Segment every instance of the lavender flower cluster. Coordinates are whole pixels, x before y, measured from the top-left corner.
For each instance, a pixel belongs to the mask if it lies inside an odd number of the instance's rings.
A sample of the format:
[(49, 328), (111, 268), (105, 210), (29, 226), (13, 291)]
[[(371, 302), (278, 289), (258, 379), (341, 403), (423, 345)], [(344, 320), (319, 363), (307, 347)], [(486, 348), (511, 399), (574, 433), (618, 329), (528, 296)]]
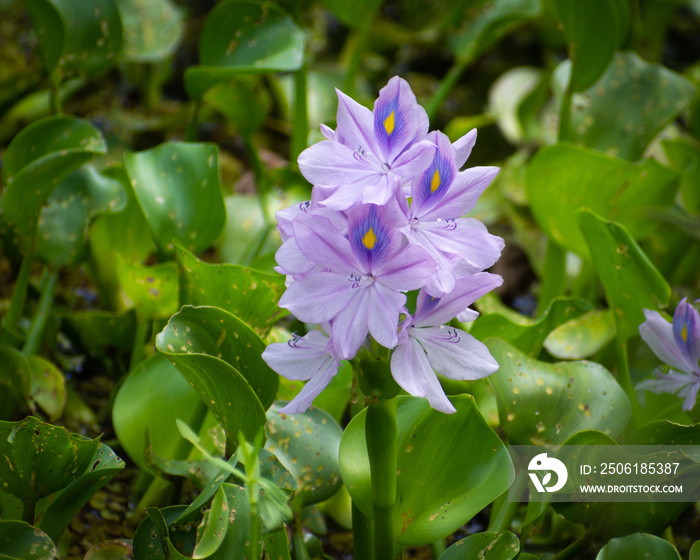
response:
[[(476, 141), (475, 129), (453, 143), (440, 131), (429, 132), (429, 119), (405, 80), (394, 76), (381, 91), (372, 112), (338, 91), (337, 130), (321, 125), (325, 139), (305, 150), (298, 159), (301, 172), (313, 185), (312, 200), (277, 213), (278, 227), (283, 243), (276, 255), (279, 271), (287, 276), (287, 288), (279, 303), (301, 321), (322, 326), (301, 337), (295, 335), (288, 343), (269, 344), (262, 356), (280, 375), (293, 380), (309, 380), (300, 392), (281, 412), (294, 413), (305, 411), (338, 371), (340, 360), (352, 359), (370, 336), (380, 345), (391, 350), (391, 373), (399, 386), (411, 395), (427, 398), (433, 408), (448, 413), (456, 411), (439, 384), (435, 371), (451, 379), (479, 379), (497, 370), (498, 366), (486, 347), (463, 330), (447, 325), (454, 318), (470, 322), (479, 314), (467, 307), (503, 282), (500, 276), (483, 272), (497, 261), (504, 244), (501, 238), (491, 235), (478, 220), (460, 217), (474, 208), (478, 198), (499, 171), (494, 167), (474, 167), (461, 171)], [(414, 311), (408, 311), (406, 292), (419, 290)]]

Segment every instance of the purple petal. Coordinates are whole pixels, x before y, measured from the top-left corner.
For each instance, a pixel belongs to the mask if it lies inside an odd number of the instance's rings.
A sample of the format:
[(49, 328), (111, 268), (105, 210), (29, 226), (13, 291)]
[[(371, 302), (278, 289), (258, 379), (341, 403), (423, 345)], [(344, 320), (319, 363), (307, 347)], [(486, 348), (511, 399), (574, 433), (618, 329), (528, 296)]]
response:
[(459, 329), (442, 325), (438, 327), (431, 327), (413, 328), (408, 334), (418, 340), (426, 352), (429, 362), (436, 371), (449, 378), (459, 380), (473, 380), (485, 377), (498, 370), (499, 365), (489, 352), (485, 345), (467, 333)]
[(355, 258), (362, 264), (366, 271), (376, 273), (382, 262), (401, 247), (402, 241), (398, 228), (407, 221), (393, 198), (390, 203), (383, 206), (371, 204), (357, 204), (348, 210), (348, 230), (349, 244)]
[(383, 346), (390, 349), (395, 347), (397, 343), (397, 334), (399, 315), (402, 308), (406, 301), (406, 296), (401, 293), (385, 287), (377, 283), (375, 283), (371, 290), (371, 297), (370, 304), (367, 311), (367, 323), (371, 334), (376, 341)]
[(677, 345), (679, 349), (684, 355), (688, 362), (697, 366), (700, 358), (700, 318), (697, 311), (684, 298), (679, 304), (676, 309), (672, 323), (674, 336)]
[(373, 269), (374, 275), (381, 284), (397, 291), (403, 291), (419, 289), (432, 277), (436, 270), (436, 264), (428, 252), (419, 246), (409, 244), (381, 263)]
[(331, 320), (349, 305), (354, 295), (352, 288), (352, 284), (347, 277), (330, 272), (312, 272), (306, 276), (295, 280), (287, 289), (280, 299), (280, 307), (286, 308), (295, 316), (302, 321), (312, 323), (319, 323)]
[(693, 408), (696, 401), (698, 390), (700, 390), (700, 376), (695, 373), (684, 373), (672, 370), (667, 373), (655, 374), (655, 378), (643, 381), (636, 386), (636, 391), (647, 390), (656, 393), (671, 393), (684, 398), (683, 410), (689, 410)]
[(455, 152), (455, 162), (458, 169), (461, 169), (469, 157), (477, 139), (477, 129), (473, 129), (456, 141), (453, 145)]
[(315, 375), (307, 382), (299, 393), (295, 396), (293, 400), (279, 410), (280, 413), (293, 414), (301, 413), (305, 411), (311, 406), (314, 399), (325, 389), (337, 372), (338, 368), (338, 363), (332, 359), (327, 359), (322, 368), (316, 371)]
[(373, 108), (374, 126), (374, 134), (382, 158), (382, 162), (387, 163), (393, 167), (392, 162), (413, 143), (423, 138), (428, 133), (428, 121), (426, 112), (418, 103), (408, 83), (404, 80), (396, 76), (389, 80), (386, 86), (381, 89)]
[(308, 273), (317, 268), (316, 264), (308, 259), (301, 251), (298, 246), (295, 238), (292, 237), (286, 240), (277, 251), (275, 255), (276, 261), (284, 272), (284, 274), (288, 274), (296, 275)]
[(424, 289), (418, 295), (416, 312), (413, 323), (416, 327), (431, 326), (438, 326), (450, 321), (459, 314), (465, 311), (469, 305), (484, 295), (502, 284), (502, 279), (499, 275), (483, 272), (457, 280), (454, 289), (448, 294), (441, 298), (431, 298)]
[(485, 226), (477, 220), (469, 218), (459, 218), (455, 220), (443, 220), (431, 222), (420, 222), (414, 226), (412, 238), (423, 246), (428, 244), (451, 257), (463, 260), (469, 266), (460, 273), (480, 271), (489, 268), (497, 261), (505, 243), (501, 238), (489, 234)]
[(365, 286), (354, 289), (352, 293), (352, 299), (344, 310), (336, 316), (332, 324), (331, 339), (340, 359), (353, 359), (367, 337), (369, 330), (367, 317), (371, 301), (370, 288)]
[(377, 183), (385, 173), (379, 165), (375, 163), (368, 151), (363, 156), (348, 146), (328, 140), (324, 140), (306, 149), (299, 155), (298, 162), (300, 171), (309, 182), (315, 185), (322, 185), (331, 187), (341, 185), (354, 185), (361, 187)]
[(329, 338), (319, 331), (313, 329), (303, 337), (294, 337), (286, 343), (275, 343), (268, 345), (262, 355), (263, 360), (277, 373), (290, 380), (308, 380), (315, 376), (317, 372), (324, 369), (328, 360), (335, 362), (337, 368), (337, 361), (329, 351)]
[(498, 167), (473, 167), (457, 174), (449, 188), (441, 198), (428, 198), (412, 215), (423, 220), (436, 220), (440, 218), (457, 218), (471, 211), (477, 203), (479, 197), (500, 171)]
[(302, 214), (295, 219), (293, 225), (297, 244), (304, 255), (311, 261), (322, 267), (346, 276), (359, 271), (365, 273), (353, 255), (349, 242), (338, 231), (328, 218), (316, 215)]
[[(412, 206), (416, 208), (413, 215), (420, 215), (420, 209), (426, 202), (431, 201), (433, 206), (445, 195), (457, 174), (457, 169), (454, 162), (454, 149), (447, 136), (435, 130), (429, 134), (428, 140), (436, 144), (436, 148), (431, 163), (416, 180), (412, 182), (411, 190), (412, 194)], [(447, 216), (443, 213), (442, 217)]]
[(340, 134), (345, 145), (350, 147), (353, 151), (359, 148), (375, 152), (377, 148), (377, 144), (374, 134), (374, 118), (372, 112), (349, 97), (340, 91), (336, 89), (338, 98), (337, 121), (336, 134)]
[(411, 178), (419, 176), (431, 163), (434, 157), (435, 147), (433, 143), (426, 140), (417, 143), (413, 145), (396, 159), (391, 165), (391, 172), (399, 176), (406, 178)]
[(688, 373), (695, 371), (697, 367), (697, 363), (692, 363), (686, 353), (679, 348), (674, 335), (672, 324), (665, 320), (658, 312), (644, 309), (646, 321), (640, 325), (639, 331), (642, 338), (660, 360), (677, 370)]
[(454, 413), (456, 410), (444, 393), (434, 372), (429, 364), (424, 350), (416, 340), (409, 338), (406, 343), (399, 346), (393, 351), (391, 358), (391, 369), (392, 375), (400, 387), (413, 396), (427, 398), (432, 408), (445, 413)]

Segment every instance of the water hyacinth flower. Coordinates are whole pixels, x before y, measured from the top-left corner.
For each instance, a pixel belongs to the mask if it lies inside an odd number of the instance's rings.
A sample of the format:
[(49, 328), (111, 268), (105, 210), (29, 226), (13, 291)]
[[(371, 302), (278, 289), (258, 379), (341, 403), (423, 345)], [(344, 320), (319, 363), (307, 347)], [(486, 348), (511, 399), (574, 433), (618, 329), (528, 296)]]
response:
[(682, 409), (691, 410), (695, 405), (700, 385), (700, 314), (684, 298), (676, 308), (672, 323), (667, 322), (657, 311), (644, 310), (646, 320), (639, 328), (641, 336), (657, 357), (671, 368), (666, 374), (658, 370), (654, 373), (655, 378), (637, 384), (636, 390), (647, 390), (657, 393), (672, 393), (684, 399)]
[(312, 146), (300, 154), (298, 161), (300, 172), (321, 191), (326, 190), (323, 205), (339, 210), (345, 210), (358, 201), (383, 205), (391, 198), (399, 177), (414, 177), (421, 173), (432, 161), (435, 145), (426, 140), (429, 124), (426, 112), (418, 103), (407, 82), (399, 77), (393, 77), (380, 92), (372, 112), (338, 90), (337, 129), (333, 131), (327, 127), (321, 127), (327, 139)]
[[(371, 112), (339, 92), (337, 130), (321, 127), (326, 140), (308, 148), (299, 157), (300, 170), (314, 185), (310, 201), (276, 213), (282, 244), (276, 254), (277, 271), (286, 275), (286, 290), (279, 303), (302, 322), (323, 325), (323, 333), (314, 330), (285, 344), (271, 344), (262, 355), (270, 367), (288, 379), (309, 381), (283, 412), (303, 412), (337, 372), (339, 361), (354, 358), (360, 347), (377, 350), (375, 342), (391, 353), (390, 372), (400, 387), (412, 395), (427, 398), (433, 408), (450, 414), (455, 410), (441, 388), (435, 371), (453, 379), (480, 379), (499, 368), (485, 346), (460, 329), (449, 326), (450, 320), (473, 321), (478, 314), (467, 306), (502, 282), (499, 276), (482, 272), (498, 259), (504, 243), (477, 220), (461, 217), (473, 208), (479, 196), (499, 171), (494, 167), (475, 167), (461, 171), (477, 139), (475, 130), (453, 143), (439, 131), (428, 133), (428, 118), (405, 81), (395, 76), (381, 91)], [(406, 308), (410, 291), (418, 291), (415, 313)]]
[[(446, 413), (455, 412), (455, 408), (446, 396), (433, 370), (449, 378), (459, 380), (473, 380), (482, 378), (496, 371), (499, 366), (482, 343), (464, 331), (445, 324), (461, 313), (477, 299), (502, 284), (502, 277), (487, 273), (481, 273), (459, 280), (453, 291), (445, 298), (434, 298), (422, 289), (418, 295), (416, 313), (404, 320), (399, 337), (399, 342), (391, 357), (392, 376), (401, 387), (412, 395), (426, 397), (433, 408)], [(475, 320), (477, 313), (472, 311), (468, 319)]]

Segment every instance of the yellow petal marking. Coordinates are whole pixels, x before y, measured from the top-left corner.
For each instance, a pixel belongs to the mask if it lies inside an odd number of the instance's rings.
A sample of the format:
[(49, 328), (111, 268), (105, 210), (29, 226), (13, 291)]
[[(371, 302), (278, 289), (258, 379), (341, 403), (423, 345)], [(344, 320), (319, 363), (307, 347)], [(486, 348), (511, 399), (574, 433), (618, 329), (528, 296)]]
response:
[(374, 246), (376, 242), (376, 237), (371, 227), (369, 229), (363, 237), (362, 242), (367, 249), (371, 250)]
[(394, 111), (392, 111), (389, 116), (385, 119), (383, 124), (388, 135), (391, 135), (395, 127), (395, 118)]
[(439, 171), (440, 170), (436, 169), (431, 180), (430, 189), (431, 187), (431, 193), (436, 191), (439, 188), (440, 184), (440, 176)]
[(688, 333), (687, 332), (687, 325), (683, 325), (683, 327), (681, 331), (681, 336), (684, 342), (687, 342)]

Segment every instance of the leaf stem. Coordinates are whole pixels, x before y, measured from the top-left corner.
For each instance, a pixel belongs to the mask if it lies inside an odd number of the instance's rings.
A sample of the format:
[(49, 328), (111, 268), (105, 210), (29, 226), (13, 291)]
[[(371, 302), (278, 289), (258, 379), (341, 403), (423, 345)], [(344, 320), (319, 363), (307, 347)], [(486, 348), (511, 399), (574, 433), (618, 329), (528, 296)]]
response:
[(431, 548), (431, 552), (433, 560), (438, 560), (441, 555), (445, 552), (446, 548), (444, 540), (440, 539), (440, 540), (432, 542), (430, 546)]
[(308, 119), (307, 84), (307, 77), (308, 67), (306, 59), (300, 68), (294, 73), (294, 109), (292, 135), (290, 146), (290, 165), (292, 169), (298, 170), (298, 166), (297, 159), (299, 155), (307, 146), (309, 128)]
[[(304, 541), (302, 528), (300, 519), (296, 515), (292, 528), (292, 544), (293, 560), (310, 560), (310, 556)], [(354, 555), (358, 555), (356, 551)]]
[(566, 289), (566, 250), (554, 241), (548, 238), (541, 280), (541, 285), (537, 313), (538, 316), (542, 316), (553, 299), (564, 294)]
[(28, 333), (25, 343), (22, 349), (22, 353), (26, 355), (36, 354), (39, 348), (44, 329), (51, 309), (58, 280), (58, 271), (55, 269), (46, 269), (43, 274), (41, 285), (41, 293), (37, 310)]
[(439, 86), (427, 104), (426, 111), (430, 120), (433, 119), (451, 91), (455, 86), (468, 66), (469, 60), (458, 60), (449, 70), (441, 82)]
[(129, 371), (131, 371), (143, 360), (143, 347), (147, 331), (152, 321), (145, 319), (137, 310), (136, 317), (136, 328), (129, 367)]
[(631, 382), (628, 357), (627, 342), (620, 334), (621, 330), (618, 324), (618, 334), (615, 340), (615, 348), (617, 360), (617, 377), (619, 383), (629, 398), (632, 409), (632, 423), (634, 427), (639, 425), (641, 418), (641, 406), (637, 400), (635, 392)]
[(353, 501), (352, 508), (353, 548), (355, 557), (370, 560), (374, 560), (374, 556), (372, 544), (373, 540), (372, 525), (371, 521), (363, 514)]
[(13, 291), (9, 308), (3, 320), (3, 327), (13, 333), (17, 331), (24, 306), (32, 265), (34, 260), (35, 252), (34, 248), (35, 243), (32, 242), (30, 250), (24, 255)]
[(388, 400), (380, 397), (372, 397), (367, 412), (365, 432), (371, 472), (372, 500), (374, 519), (374, 556), (376, 560), (390, 560), (394, 558), (395, 550), (393, 518), (396, 500), (397, 454), (397, 445), (396, 398)]
[(196, 100), (191, 103), (189, 120), (187, 126), (185, 138), (187, 142), (197, 142), (198, 116), (201, 108), (202, 102), (201, 100)]

